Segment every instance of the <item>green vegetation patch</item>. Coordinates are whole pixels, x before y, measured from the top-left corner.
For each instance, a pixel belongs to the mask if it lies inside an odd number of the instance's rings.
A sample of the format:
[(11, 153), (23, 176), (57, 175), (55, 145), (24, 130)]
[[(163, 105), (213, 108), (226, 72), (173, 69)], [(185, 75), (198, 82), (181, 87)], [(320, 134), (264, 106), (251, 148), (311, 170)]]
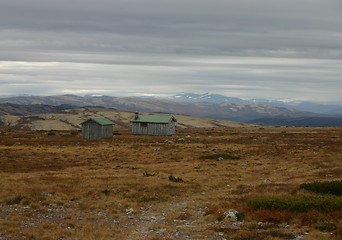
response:
[(230, 153), (217, 153), (213, 154), (207, 154), (200, 157), (202, 159), (207, 159), (224, 160), (239, 160), (241, 157), (237, 155)]
[(306, 212), (311, 210), (315, 210), (323, 212), (328, 211), (337, 211), (342, 209), (342, 198), (335, 196), (325, 195), (315, 196), (317, 195), (308, 196), (302, 195), (297, 196), (263, 196), (252, 199), (250, 199), (248, 203), (251, 207), (255, 209), (278, 210), (284, 210), (296, 212)]
[(329, 194), (338, 196), (342, 196), (342, 180), (338, 180), (336, 181), (316, 182), (316, 181), (309, 183), (305, 183), (301, 184), (299, 188), (301, 189), (305, 189), (305, 190), (320, 194)]

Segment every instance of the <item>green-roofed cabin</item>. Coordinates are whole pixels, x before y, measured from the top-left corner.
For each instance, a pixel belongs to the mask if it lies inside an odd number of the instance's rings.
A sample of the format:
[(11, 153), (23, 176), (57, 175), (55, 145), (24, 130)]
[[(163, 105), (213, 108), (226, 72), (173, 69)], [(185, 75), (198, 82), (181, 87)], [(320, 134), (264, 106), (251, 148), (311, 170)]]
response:
[(139, 135), (160, 136), (171, 136), (176, 134), (176, 122), (177, 122), (174, 116), (165, 114), (143, 114), (135, 113), (135, 117), (131, 120), (132, 126), (132, 134), (135, 135)]
[(113, 129), (114, 123), (108, 119), (104, 117), (93, 117), (81, 123), (82, 127), (82, 137), (85, 139), (101, 139), (112, 138), (113, 134)]

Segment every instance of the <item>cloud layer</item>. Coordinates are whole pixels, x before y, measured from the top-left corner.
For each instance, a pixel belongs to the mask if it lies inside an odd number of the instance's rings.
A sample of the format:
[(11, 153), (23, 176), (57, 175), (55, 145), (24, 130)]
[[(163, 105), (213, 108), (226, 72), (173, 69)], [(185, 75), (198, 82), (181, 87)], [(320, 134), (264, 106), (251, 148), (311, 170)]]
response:
[(342, 3), (338, 0), (311, 0), (287, 1), (259, 0), (249, 1), (215, 0), (211, 1), (197, 0), (170, 1), (156, 0), (101, 0), (97, 1), (83, 0), (62, 0), (58, 1), (46, 0), (13, 0), (0, 3), (0, 95), (19, 94), (51, 95), (56, 94), (81, 94), (96, 93), (112, 95), (132, 95), (147, 94), (166, 95), (184, 91), (199, 92), (210, 92), (245, 98), (287, 98), (342, 102), (340, 91), (342, 86)]

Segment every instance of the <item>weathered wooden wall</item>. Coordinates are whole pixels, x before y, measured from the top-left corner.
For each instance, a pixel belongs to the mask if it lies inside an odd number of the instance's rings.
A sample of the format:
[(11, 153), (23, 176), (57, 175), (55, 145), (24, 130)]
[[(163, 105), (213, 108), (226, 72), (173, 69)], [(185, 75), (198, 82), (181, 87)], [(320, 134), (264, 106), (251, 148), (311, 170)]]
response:
[(84, 123), (82, 126), (82, 137), (85, 139), (95, 139), (108, 138), (112, 138), (113, 134), (113, 125), (101, 125), (91, 121)]
[[(167, 124), (165, 123), (147, 123), (133, 122), (132, 125), (132, 134), (135, 135), (142, 135), (161, 136), (166, 136), (175, 135), (175, 122), (171, 122)], [(146, 127), (143, 125), (147, 125)]]

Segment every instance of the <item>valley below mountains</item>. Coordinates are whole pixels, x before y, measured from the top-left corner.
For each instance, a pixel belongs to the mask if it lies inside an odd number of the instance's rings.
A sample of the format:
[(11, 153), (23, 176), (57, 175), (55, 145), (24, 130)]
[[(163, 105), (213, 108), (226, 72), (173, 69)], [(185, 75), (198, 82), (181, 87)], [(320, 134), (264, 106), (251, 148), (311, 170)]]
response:
[(182, 94), (169, 98), (143, 97), (122, 97), (100, 96), (87, 96), (83, 97), (74, 95), (44, 96), (21, 96), (5, 98), (0, 98), (0, 116), (4, 117), (10, 115), (15, 117), (42, 114), (51, 114), (55, 113), (72, 114), (71, 110), (80, 108), (87, 109), (97, 108), (102, 110), (150, 113), (170, 113), (180, 115), (184, 115), (211, 119), (224, 120), (262, 125), (269, 125), (308, 126), (342, 126), (342, 115), (331, 115), (300, 110), (272, 104), (247, 102), (237, 98), (230, 98), (219, 95), (200, 95), (192, 96)]

